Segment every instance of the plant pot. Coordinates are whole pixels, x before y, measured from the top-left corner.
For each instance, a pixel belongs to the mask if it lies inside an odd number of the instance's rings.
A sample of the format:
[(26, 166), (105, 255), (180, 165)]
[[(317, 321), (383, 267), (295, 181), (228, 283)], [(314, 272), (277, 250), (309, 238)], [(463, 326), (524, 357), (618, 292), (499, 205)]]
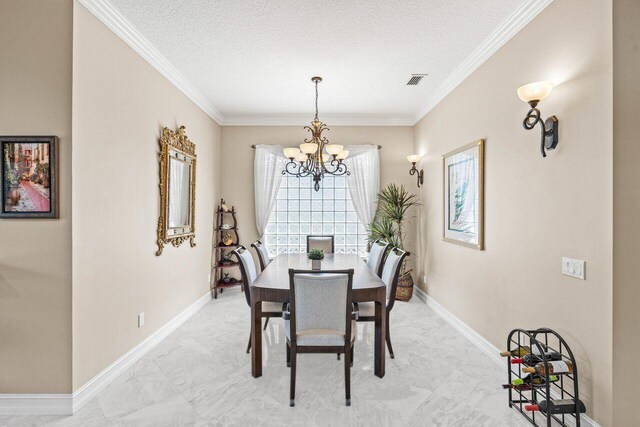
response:
[(411, 274), (406, 274), (401, 276), (398, 281), (398, 285), (396, 291), (396, 295), (395, 299), (401, 301), (407, 302), (412, 298), (414, 282), (413, 283), (413, 278)]
[(312, 260), (312, 270), (321, 270), (321, 264), (322, 260)]

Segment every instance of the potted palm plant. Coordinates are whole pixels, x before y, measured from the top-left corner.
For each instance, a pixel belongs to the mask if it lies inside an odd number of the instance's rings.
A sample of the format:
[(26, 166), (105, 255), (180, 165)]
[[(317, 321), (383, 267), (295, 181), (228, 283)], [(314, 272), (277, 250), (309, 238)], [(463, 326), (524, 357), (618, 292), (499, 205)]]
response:
[[(416, 194), (411, 194), (405, 189), (403, 185), (398, 186), (392, 182), (378, 193), (378, 206), (374, 221), (369, 224), (369, 230), (368, 239), (371, 244), (377, 240), (387, 241), (392, 246), (404, 250), (404, 231), (410, 208), (419, 205)], [(407, 269), (406, 262), (401, 266), (401, 270), (396, 295), (396, 299), (404, 301), (408, 301), (412, 297), (413, 289), (413, 284), (412, 269)]]

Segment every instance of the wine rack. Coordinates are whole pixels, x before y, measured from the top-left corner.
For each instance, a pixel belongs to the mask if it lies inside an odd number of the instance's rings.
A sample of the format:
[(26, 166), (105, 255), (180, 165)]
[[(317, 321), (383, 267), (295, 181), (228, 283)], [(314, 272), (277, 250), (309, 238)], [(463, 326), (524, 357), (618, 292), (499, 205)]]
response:
[[(579, 408), (583, 404), (579, 400), (579, 380), (577, 363), (570, 348), (564, 339), (556, 332), (548, 328), (542, 328), (534, 330), (515, 329), (510, 332), (507, 342), (507, 350), (511, 352), (521, 347), (528, 347), (540, 360), (546, 368), (550, 362), (547, 356), (551, 351), (559, 354), (559, 360), (570, 363), (573, 367), (573, 372), (564, 374), (555, 375), (546, 369), (544, 375), (538, 374), (545, 379), (542, 385), (530, 387), (531, 389), (509, 388), (508, 393), (510, 407), (514, 408), (524, 416), (533, 426), (581, 426), (581, 420), (580, 411), (585, 407)], [(572, 406), (572, 413), (564, 414), (555, 414), (547, 412), (528, 411), (525, 407), (529, 405), (538, 405), (542, 402), (556, 401), (560, 399), (570, 399), (576, 404)], [(513, 356), (507, 357), (508, 376), (509, 384), (518, 378), (523, 380), (529, 375), (522, 371), (527, 365), (522, 363), (512, 364)], [(555, 376), (556, 380), (552, 381)]]

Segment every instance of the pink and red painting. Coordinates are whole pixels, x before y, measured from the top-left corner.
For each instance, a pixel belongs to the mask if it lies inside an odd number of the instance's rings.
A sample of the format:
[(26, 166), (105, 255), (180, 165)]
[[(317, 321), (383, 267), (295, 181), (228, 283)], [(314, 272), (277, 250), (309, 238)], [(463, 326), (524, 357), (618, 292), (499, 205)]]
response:
[(0, 218), (58, 218), (57, 197), (58, 193), (57, 172), (57, 138), (53, 136), (35, 136), (31, 137), (13, 136), (1, 136), (0, 141), (0, 151), (2, 162), (0, 166), (2, 182), (2, 209), (0, 209)]

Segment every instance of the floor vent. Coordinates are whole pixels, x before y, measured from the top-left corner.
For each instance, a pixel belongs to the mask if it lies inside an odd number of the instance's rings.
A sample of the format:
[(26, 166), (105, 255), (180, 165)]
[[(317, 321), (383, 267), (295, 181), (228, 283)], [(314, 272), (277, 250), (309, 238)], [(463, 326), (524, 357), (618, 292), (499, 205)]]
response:
[(427, 74), (413, 74), (412, 76), (406, 84), (407, 85), (418, 85), (420, 82)]

